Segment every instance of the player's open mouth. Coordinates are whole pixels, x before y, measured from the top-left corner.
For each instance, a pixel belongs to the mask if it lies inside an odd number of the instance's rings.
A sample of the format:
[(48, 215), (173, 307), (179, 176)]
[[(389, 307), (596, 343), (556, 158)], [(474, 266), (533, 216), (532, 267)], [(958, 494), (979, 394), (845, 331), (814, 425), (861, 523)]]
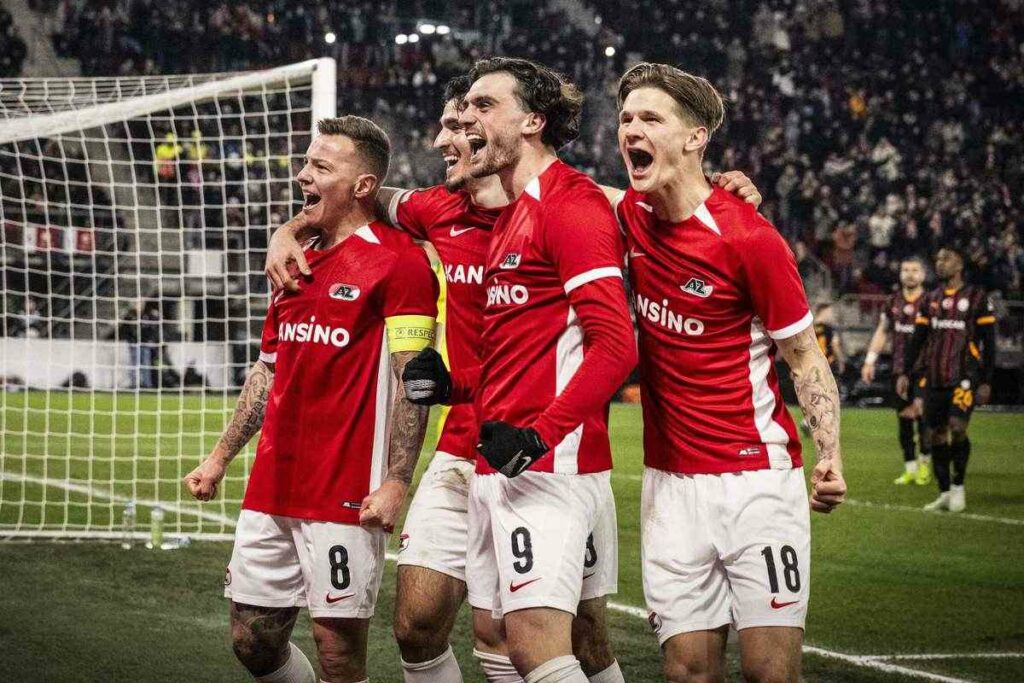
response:
[(629, 157), (632, 168), (633, 175), (643, 175), (650, 167), (653, 163), (653, 155), (644, 150), (638, 149), (631, 149), (626, 151)]
[(443, 158), (447, 168), (451, 168), (458, 162), (459, 156), (452, 154), (446, 154)]
[(303, 208), (306, 209), (310, 209), (316, 205), (321, 201), (321, 196), (313, 193), (305, 194), (305, 198)]
[(477, 158), (478, 154), (486, 145), (486, 140), (481, 137), (474, 135), (466, 137), (469, 144), (472, 153), (471, 156), (471, 160)]

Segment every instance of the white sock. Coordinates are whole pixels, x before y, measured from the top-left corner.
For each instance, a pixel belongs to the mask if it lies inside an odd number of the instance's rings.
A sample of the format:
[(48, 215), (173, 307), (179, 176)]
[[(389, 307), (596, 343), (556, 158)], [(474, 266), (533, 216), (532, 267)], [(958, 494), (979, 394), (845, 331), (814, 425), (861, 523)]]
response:
[(255, 677), (261, 683), (316, 683), (317, 678), (310, 662), (303, 652), (293, 643), (289, 642), (290, 653), (288, 659), (280, 669), (264, 676)]
[(525, 677), (525, 683), (589, 683), (587, 678), (583, 672), (578, 660), (573, 655), (566, 655), (549, 660), (529, 672)]
[(463, 683), (461, 671), (450, 644), (445, 652), (433, 660), (419, 663), (409, 663), (402, 660), (403, 675), (405, 683)]
[(957, 492), (962, 493), (964, 490), (964, 485), (957, 485), (953, 484), (955, 485), (951, 485), (950, 491), (953, 492)]
[(906, 461), (905, 466), (906, 472), (910, 474), (916, 474), (918, 470), (918, 464), (916, 460)]
[(929, 454), (927, 455), (923, 454), (921, 455), (920, 456), (920, 461), (922, 465), (930, 464), (932, 459), (931, 455)]
[(474, 649), (473, 654), (480, 662), (481, 668), (488, 683), (522, 683), (522, 678), (518, 673), (508, 656), (484, 652)]
[(604, 670), (592, 676), (588, 677), (589, 683), (624, 683), (624, 678), (617, 660)]

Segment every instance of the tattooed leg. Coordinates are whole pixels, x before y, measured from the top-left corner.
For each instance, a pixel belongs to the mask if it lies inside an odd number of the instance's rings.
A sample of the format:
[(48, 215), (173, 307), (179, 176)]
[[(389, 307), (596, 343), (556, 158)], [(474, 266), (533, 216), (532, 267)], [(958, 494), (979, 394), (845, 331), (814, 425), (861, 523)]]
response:
[(253, 676), (264, 676), (281, 668), (285, 663), (289, 654), (289, 639), (297, 617), (298, 607), (272, 608), (255, 606), (232, 602), (230, 612), (231, 632), (234, 654)]

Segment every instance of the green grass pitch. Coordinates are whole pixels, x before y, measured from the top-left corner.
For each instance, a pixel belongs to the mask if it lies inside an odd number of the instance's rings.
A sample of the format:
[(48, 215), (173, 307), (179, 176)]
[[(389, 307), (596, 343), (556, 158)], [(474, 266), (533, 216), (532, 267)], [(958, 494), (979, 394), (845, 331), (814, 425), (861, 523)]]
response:
[[(897, 488), (891, 482), (901, 469), (892, 411), (845, 410), (842, 436), (850, 503), (831, 516), (813, 516), (813, 581), (806, 644), (818, 649), (805, 655), (804, 678), (809, 681), (910, 681), (915, 680), (1024, 681), (1024, 415), (976, 413), (971, 426), (973, 449), (967, 491), (969, 515), (926, 514), (917, 509), (937, 493), (933, 487)], [(231, 654), (221, 582), (230, 544), (206, 541), (178, 551), (121, 550), (115, 543), (0, 543), (0, 679), (16, 681), (251, 681)], [(208, 519), (196, 518), (177, 481), (211, 445), (233, 402), (217, 397), (74, 395), (56, 393), (3, 394), (0, 451), (0, 528), (81, 524), (117, 530), (123, 496), (183, 505), (184, 514), (168, 514), (168, 530), (231, 532), (216, 516), (237, 514), (236, 505), (221, 502), (207, 505)], [(620, 590), (615, 603), (643, 606), (639, 559), (640, 413), (637, 406), (613, 406), (611, 422), (620, 531)], [(661, 681), (656, 642), (645, 620), (624, 612), (612, 613), (612, 640), (628, 681)], [(389, 562), (371, 635), (370, 679), (379, 682), (401, 681), (397, 650), (390, 633), (395, 567)], [(483, 681), (471, 652), (468, 614), (464, 611), (453, 640), (467, 681)], [(37, 482), (70, 479), (113, 482), (92, 493)], [(295, 641), (311, 656), (314, 651), (305, 616), (296, 629)], [(227, 497), (239, 498), (246, 467), (236, 461)], [(734, 652), (729, 656), (733, 677), (739, 679)], [(143, 508), (139, 526), (146, 528), (148, 512)]]

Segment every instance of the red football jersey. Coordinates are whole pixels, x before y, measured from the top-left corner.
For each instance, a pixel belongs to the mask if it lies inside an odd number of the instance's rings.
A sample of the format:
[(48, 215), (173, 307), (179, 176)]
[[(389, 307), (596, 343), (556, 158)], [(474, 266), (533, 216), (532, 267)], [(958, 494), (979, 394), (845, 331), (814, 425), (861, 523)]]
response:
[(812, 317), (791, 250), (773, 226), (744, 201), (717, 187), (691, 218), (675, 225), (658, 219), (643, 195), (628, 189), (617, 208), (629, 250), (628, 269), (636, 317), (638, 322), (646, 466), (683, 474), (716, 473), (801, 466), (800, 445), (795, 426), (782, 400), (774, 365), (776, 339), (788, 338), (812, 324)]
[[(612, 211), (603, 193), (590, 178), (557, 160), (527, 186), (521, 196), (502, 213), (493, 230), (487, 260), (481, 384), (477, 397), (481, 420), (501, 420), (517, 426), (533, 426), (552, 449), (531, 467), (531, 472), (586, 473), (610, 469), (611, 459), (607, 430), (608, 401), (635, 363), (635, 347), (622, 280), (622, 243)], [(481, 456), (476, 471), (489, 474), (494, 471)], [(597, 337), (613, 342), (611, 346), (596, 343)]]
[[(479, 365), (484, 296), (484, 268), (492, 227), (503, 209), (484, 209), (474, 206), (467, 191), (449, 192), (442, 184), (428, 189), (405, 191), (396, 196), (389, 210), (391, 222), (417, 239), (429, 241), (436, 249), (443, 265), (447, 287), (446, 302), (446, 344), (449, 366), (456, 371)], [(480, 430), (474, 403), (464, 403), (451, 406), (435, 450), (470, 459), (476, 458), (475, 444)]]
[(313, 276), (298, 294), (280, 290), (274, 294), (264, 325), (260, 359), (275, 364), (275, 374), (257, 452), (242, 507), (266, 513), (313, 520), (357, 524), (361, 500), (382, 483), (387, 467), (390, 411), (398, 381), (393, 376), (387, 343), (385, 318), (401, 315), (436, 316), (437, 282), (425, 253), (409, 237), (378, 222), (361, 228), (331, 249), (305, 251)]

